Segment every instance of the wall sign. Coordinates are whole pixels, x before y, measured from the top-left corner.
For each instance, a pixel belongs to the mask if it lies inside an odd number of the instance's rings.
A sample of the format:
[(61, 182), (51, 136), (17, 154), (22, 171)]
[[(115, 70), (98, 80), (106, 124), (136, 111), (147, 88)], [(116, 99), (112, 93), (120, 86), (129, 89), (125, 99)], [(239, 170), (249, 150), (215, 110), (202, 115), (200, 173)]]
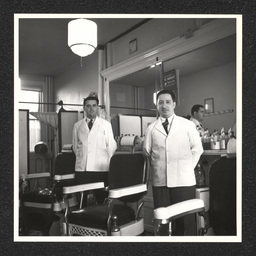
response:
[(165, 73), (164, 72), (163, 81), (163, 89), (165, 89), (173, 91), (176, 97), (176, 101), (177, 105), (179, 101), (179, 87), (177, 70), (173, 69), (169, 71)]

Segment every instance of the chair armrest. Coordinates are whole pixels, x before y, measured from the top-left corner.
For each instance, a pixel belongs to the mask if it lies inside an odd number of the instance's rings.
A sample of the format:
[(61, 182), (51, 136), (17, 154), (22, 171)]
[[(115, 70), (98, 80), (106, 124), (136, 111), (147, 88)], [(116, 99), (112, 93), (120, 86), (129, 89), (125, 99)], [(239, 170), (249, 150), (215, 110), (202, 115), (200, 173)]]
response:
[(94, 183), (84, 184), (71, 186), (63, 187), (63, 194), (69, 194), (79, 192), (91, 190), (104, 188), (104, 182), (98, 182)]
[(123, 188), (109, 190), (109, 198), (119, 198), (125, 196), (134, 194), (138, 193), (145, 192), (147, 191), (147, 187), (146, 184), (138, 184), (140, 185), (136, 185)]
[(190, 199), (192, 200), (188, 200), (178, 203), (172, 205), (167, 207), (161, 207), (154, 210), (154, 219), (163, 220), (171, 220), (182, 216), (190, 213), (201, 212), (199, 211), (204, 211), (204, 201), (200, 199)]
[(43, 178), (50, 178), (51, 176), (49, 172), (45, 172), (43, 173), (39, 173), (27, 174), (23, 174), (21, 175), (21, 179), (29, 180)]
[(64, 175), (55, 175), (54, 178), (55, 181), (58, 181), (70, 179), (74, 179), (75, 178), (75, 174), (66, 174)]

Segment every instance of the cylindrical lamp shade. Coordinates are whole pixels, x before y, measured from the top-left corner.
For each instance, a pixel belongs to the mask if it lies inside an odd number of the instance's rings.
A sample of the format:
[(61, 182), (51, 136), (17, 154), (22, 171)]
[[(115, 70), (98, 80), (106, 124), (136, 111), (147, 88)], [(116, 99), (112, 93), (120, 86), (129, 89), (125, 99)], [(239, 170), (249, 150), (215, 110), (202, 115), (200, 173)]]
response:
[(77, 20), (73, 20), (68, 23), (68, 45), (73, 52), (74, 53), (82, 57), (92, 54), (97, 46), (97, 25), (95, 22), (85, 19), (75, 19)]

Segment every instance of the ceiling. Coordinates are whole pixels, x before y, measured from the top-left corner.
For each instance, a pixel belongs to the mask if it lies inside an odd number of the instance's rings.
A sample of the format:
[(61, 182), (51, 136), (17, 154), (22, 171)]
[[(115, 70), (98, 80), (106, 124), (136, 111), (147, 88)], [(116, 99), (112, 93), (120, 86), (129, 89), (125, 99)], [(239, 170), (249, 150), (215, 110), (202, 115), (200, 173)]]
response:
[[(68, 22), (73, 19), (53, 18), (43, 18), (33, 19), (23, 18), (19, 20), (19, 68), (21, 74), (45, 75), (56, 76), (67, 67), (78, 61), (78, 56), (71, 52), (67, 44), (67, 28)], [(191, 52), (175, 58), (164, 63), (164, 70), (167, 71), (175, 68), (180, 70), (180, 76), (185, 76), (234, 61), (236, 57), (236, 40), (235, 35), (233, 35), (203, 47)], [(103, 46), (107, 43), (151, 19), (127, 18), (98, 18), (96, 19), (89, 19), (97, 22), (98, 32), (98, 44)], [(135, 73), (120, 79), (119, 82), (128, 83), (134, 85), (136, 81), (140, 81), (140, 86), (147, 85), (150, 81), (154, 81), (155, 73), (153, 69), (146, 69)]]
[[(50, 18), (19, 18), (19, 70), (21, 74), (45, 75), (56, 76), (67, 67), (78, 61), (78, 56), (71, 52), (67, 44), (67, 30), (68, 22), (74, 19)], [(101, 18), (93, 19), (89, 19), (97, 23), (98, 33), (98, 44), (103, 46), (110, 41), (132, 29), (146, 22), (151, 19), (127, 18)]]

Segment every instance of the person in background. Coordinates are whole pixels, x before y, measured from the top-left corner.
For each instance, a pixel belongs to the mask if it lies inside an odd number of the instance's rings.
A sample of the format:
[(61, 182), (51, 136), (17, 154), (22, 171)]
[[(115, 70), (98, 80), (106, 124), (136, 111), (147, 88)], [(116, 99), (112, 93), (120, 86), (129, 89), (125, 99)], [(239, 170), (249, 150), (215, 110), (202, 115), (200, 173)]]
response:
[(203, 121), (205, 112), (205, 109), (203, 105), (195, 104), (191, 109), (191, 116), (190, 120), (194, 122), (199, 133), (201, 138), (204, 134), (204, 130), (203, 126), (201, 122)]
[[(176, 115), (174, 112), (176, 105), (175, 94), (171, 91), (167, 90), (163, 90), (157, 93), (157, 107), (160, 117), (153, 123), (149, 125), (146, 131), (143, 149), (145, 153), (150, 159), (152, 175), (152, 181), (154, 208), (164, 207), (186, 200), (195, 198), (195, 187), (196, 183), (194, 169), (203, 151), (202, 144), (198, 133), (193, 123), (185, 118)], [(196, 221), (195, 214), (190, 214), (173, 222), (172, 231), (172, 235), (196, 235)]]
[[(99, 101), (96, 95), (94, 94), (84, 99), (83, 105), (86, 117), (74, 124), (72, 143), (74, 152), (76, 156), (75, 171), (75, 177), (77, 184), (81, 184), (97, 182), (104, 182), (105, 186), (108, 186), (108, 173), (110, 160), (117, 147), (113, 134), (111, 124), (107, 121), (98, 116)], [(106, 197), (106, 193), (99, 190), (95, 190), (95, 195), (98, 203), (102, 203)]]

